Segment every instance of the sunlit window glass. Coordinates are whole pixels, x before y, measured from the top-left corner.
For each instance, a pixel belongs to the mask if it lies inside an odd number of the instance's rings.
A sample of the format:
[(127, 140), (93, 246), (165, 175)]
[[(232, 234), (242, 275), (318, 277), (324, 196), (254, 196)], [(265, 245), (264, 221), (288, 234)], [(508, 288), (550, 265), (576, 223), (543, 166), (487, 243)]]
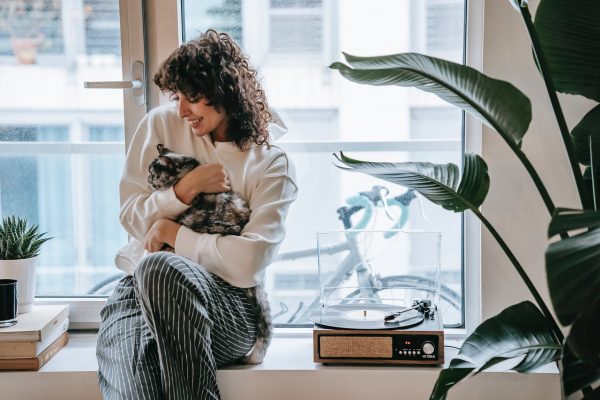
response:
[(0, 95), (0, 217), (15, 215), (26, 218), (54, 238), (43, 245), (37, 271), (36, 296), (75, 296), (100, 294), (95, 288), (118, 272), (114, 266), (114, 255), (119, 247), (126, 243), (127, 237), (119, 222), (118, 182), (124, 158), (123, 133), (123, 100), (121, 91), (86, 91), (83, 87), (84, 80), (120, 80), (122, 74), (121, 61), (118, 0), (57, 1), (53, 0), (8, 0), (0, 2), (0, 85), (3, 89)]
[[(332, 166), (332, 151), (343, 150), (355, 158), (385, 161), (421, 161), (462, 163), (462, 113), (435, 97), (415, 90), (395, 87), (376, 87), (358, 85), (345, 80), (327, 66), (342, 59), (341, 51), (356, 55), (380, 55), (407, 52), (419, 52), (459, 62), (464, 59), (464, 0), (396, 0), (392, 1), (300, 0), (224, 0), (200, 1), (183, 0), (184, 39), (190, 39), (210, 28), (230, 33), (241, 45), (260, 74), (271, 107), (277, 110), (288, 126), (288, 133), (278, 142), (295, 162), (300, 190), (299, 197), (288, 215), (288, 234), (280, 253), (282, 259), (269, 267), (266, 280), (275, 322), (282, 326), (307, 324), (306, 311), (319, 295), (315, 232), (345, 229), (336, 210), (349, 204), (347, 200), (378, 185), (385, 185), (392, 195), (401, 195), (405, 189), (364, 176), (342, 172)], [(447, 326), (463, 326), (462, 295), (462, 218), (428, 202), (415, 200), (410, 205), (410, 218), (405, 228), (438, 231), (442, 233), (442, 253), (441, 281), (447, 296), (444, 320)], [(393, 226), (399, 215), (389, 215), (379, 209), (366, 228), (387, 229)], [(410, 251), (427, 251), (414, 242)], [(342, 259), (348, 253), (339, 252)]]

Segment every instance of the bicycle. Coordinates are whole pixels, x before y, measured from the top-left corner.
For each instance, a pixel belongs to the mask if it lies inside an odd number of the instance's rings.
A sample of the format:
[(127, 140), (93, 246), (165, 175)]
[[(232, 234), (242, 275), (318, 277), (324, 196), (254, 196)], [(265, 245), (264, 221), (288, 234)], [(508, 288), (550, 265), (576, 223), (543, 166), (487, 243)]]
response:
[[(347, 199), (347, 205), (337, 209), (338, 219), (343, 223), (345, 240), (335, 244), (287, 252), (279, 255), (273, 262), (283, 262), (312, 257), (327, 255), (348, 253), (335, 268), (336, 272), (322, 287), (340, 287), (354, 272), (360, 287), (345, 295), (339, 304), (366, 303), (378, 303), (383, 291), (416, 290), (432, 296), (437, 294), (440, 303), (438, 307), (444, 311), (453, 310), (459, 313), (462, 307), (462, 296), (445, 284), (436, 284), (436, 280), (416, 275), (392, 275), (380, 277), (373, 273), (358, 246), (357, 237), (362, 230), (368, 226), (378, 208), (383, 208), (390, 219), (394, 219), (390, 214), (390, 209), (397, 206), (400, 210), (400, 216), (396, 220), (391, 229), (381, 232), (385, 239), (391, 239), (405, 226), (409, 219), (409, 205), (416, 197), (414, 191), (410, 190), (398, 196), (388, 198), (389, 190), (383, 186), (376, 185), (369, 191), (362, 192)], [(307, 306), (300, 300), (298, 307), (282, 325), (297, 325), (310, 323), (309, 318), (310, 313), (321, 305), (321, 294), (314, 297)], [(279, 311), (273, 314), (273, 319), (280, 317), (290, 311), (286, 302), (281, 302)], [(353, 225), (352, 217), (362, 211), (361, 219)], [(447, 324), (446, 327), (455, 327), (461, 324)]]

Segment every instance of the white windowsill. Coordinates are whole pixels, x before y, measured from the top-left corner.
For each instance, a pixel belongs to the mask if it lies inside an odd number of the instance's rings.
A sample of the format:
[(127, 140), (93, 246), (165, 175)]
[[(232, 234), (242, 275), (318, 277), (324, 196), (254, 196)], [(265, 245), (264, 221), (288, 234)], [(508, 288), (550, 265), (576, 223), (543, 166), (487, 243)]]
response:
[[(312, 362), (312, 342), (311, 338), (275, 337), (264, 363), (256, 366), (233, 366), (219, 370), (217, 375), (223, 400), (234, 399), (250, 400), (255, 399), (303, 399), (320, 400), (342, 399), (346, 400), (375, 398), (379, 400), (390, 399), (427, 399), (440, 370), (438, 367), (378, 366), (325, 366)], [(0, 372), (0, 386), (3, 398), (18, 400), (23, 399), (65, 400), (76, 399), (101, 399), (97, 381), (97, 364), (95, 356), (96, 333), (76, 333), (71, 335), (69, 345), (62, 350), (38, 372)], [(530, 374), (518, 374), (511, 372), (485, 372), (450, 391), (450, 399), (555, 399), (560, 399), (559, 377), (555, 367), (550, 365)], [(446, 347), (446, 362), (455, 355), (457, 350)], [(460, 343), (455, 340), (447, 340), (447, 344), (454, 346)]]

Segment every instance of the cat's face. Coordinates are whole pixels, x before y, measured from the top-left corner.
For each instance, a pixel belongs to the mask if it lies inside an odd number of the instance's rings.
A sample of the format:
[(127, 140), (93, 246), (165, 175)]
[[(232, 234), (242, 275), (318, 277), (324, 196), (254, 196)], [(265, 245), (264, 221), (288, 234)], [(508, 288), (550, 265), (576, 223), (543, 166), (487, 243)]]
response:
[(154, 190), (163, 190), (172, 186), (188, 172), (199, 165), (198, 161), (189, 156), (173, 152), (161, 144), (157, 144), (157, 148), (159, 153), (158, 157), (151, 162), (149, 166), (149, 172), (148, 181)]

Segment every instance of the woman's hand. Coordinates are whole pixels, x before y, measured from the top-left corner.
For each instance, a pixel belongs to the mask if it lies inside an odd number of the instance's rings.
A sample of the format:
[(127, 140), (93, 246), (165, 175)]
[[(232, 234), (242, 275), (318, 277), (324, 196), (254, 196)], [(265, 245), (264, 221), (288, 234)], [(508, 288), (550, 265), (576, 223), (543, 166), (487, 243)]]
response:
[(210, 164), (204, 164), (197, 167), (188, 173), (175, 184), (174, 189), (177, 198), (185, 204), (190, 205), (195, 196), (200, 193), (219, 193), (231, 190), (230, 183), (223, 165), (219, 163), (214, 163)]
[(144, 238), (144, 248), (149, 252), (153, 253), (161, 250), (165, 243), (174, 248), (175, 246), (175, 242), (178, 231), (181, 225), (168, 219), (159, 219), (149, 229)]

